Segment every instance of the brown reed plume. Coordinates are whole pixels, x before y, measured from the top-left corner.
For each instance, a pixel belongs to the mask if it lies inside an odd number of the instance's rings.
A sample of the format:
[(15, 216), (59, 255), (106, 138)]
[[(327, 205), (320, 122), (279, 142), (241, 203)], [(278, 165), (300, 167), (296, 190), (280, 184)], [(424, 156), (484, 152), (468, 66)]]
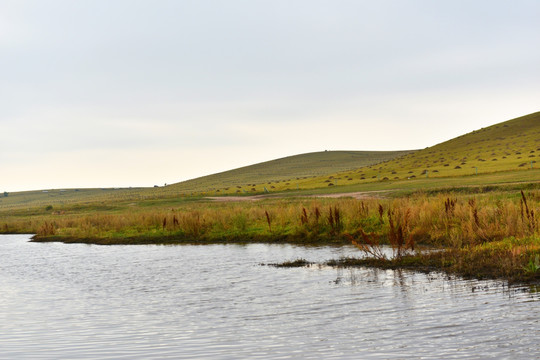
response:
[(307, 211), (304, 207), (302, 209), (302, 213), (300, 218), (302, 226), (303, 225), (307, 225), (308, 223), (309, 218), (308, 217)]
[[(494, 239), (494, 232), (492, 228), (489, 224), (482, 225), (478, 211), (476, 199), (470, 199), (468, 203), (471, 213), (471, 224), (472, 236), (469, 240), (473, 245), (477, 245), (479, 243), (485, 243), (490, 241)], [(482, 219), (486, 220), (485, 215)]]
[(527, 201), (527, 199), (522, 189), (521, 191), (520, 210), (521, 214), (521, 218), (523, 223), (527, 222), (527, 227), (529, 231), (530, 234), (534, 234), (536, 225), (535, 213), (534, 210), (530, 209), (529, 208)]
[(409, 231), (410, 208), (407, 209), (402, 217), (398, 217), (397, 212), (392, 210), (389, 207), (388, 213), (389, 229), (388, 238), (394, 252), (394, 257), (401, 258), (404, 254), (407, 249), (414, 250), (414, 239), (412, 235)]
[(359, 205), (359, 209), (358, 210), (360, 217), (367, 217), (369, 213), (369, 209), (364, 202), (365, 201), (361, 201)]
[(270, 215), (269, 215), (268, 211), (265, 210), (265, 214), (269, 229), (269, 232), (272, 232), (271, 223)]
[(478, 211), (475, 199), (470, 199), (468, 203), (471, 210), (472, 216), (477, 229), (480, 227), (480, 223), (478, 213)]
[(331, 206), (329, 208), (328, 222), (331, 228), (331, 233), (335, 235), (335, 234), (339, 234), (342, 230), (343, 228), (343, 224), (339, 208), (336, 205), (333, 210)]

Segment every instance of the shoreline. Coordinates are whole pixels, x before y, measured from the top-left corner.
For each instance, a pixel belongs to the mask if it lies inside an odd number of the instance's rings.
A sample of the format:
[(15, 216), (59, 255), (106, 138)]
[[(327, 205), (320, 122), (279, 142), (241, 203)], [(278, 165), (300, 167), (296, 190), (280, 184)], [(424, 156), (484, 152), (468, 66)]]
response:
[[(527, 241), (521, 241), (519, 245), (505, 246), (504, 241), (470, 248), (456, 249), (445, 247), (429, 248), (439, 251), (418, 251), (398, 257), (388, 258), (380, 258), (372, 257), (331, 259), (319, 265), (324, 265), (338, 268), (357, 267), (367, 267), (394, 270), (400, 269), (416, 271), (424, 273), (436, 271), (469, 279), (486, 279), (506, 281), (511, 284), (520, 283), (534, 285), (540, 284), (540, 272), (538, 259), (536, 265), (527, 251), (516, 253), (515, 249), (525, 246), (531, 246), (540, 242), (539, 238), (532, 238)], [(345, 237), (336, 237), (329, 239), (312, 239), (295, 236), (239, 236), (217, 239), (195, 239), (187, 237), (170, 236), (157, 238), (145, 236), (124, 238), (80, 238), (56, 236), (41, 237), (34, 235), (30, 241), (38, 243), (53, 242), (61, 242), (65, 244), (118, 245), (237, 245), (260, 244), (293, 245), (309, 247), (316, 246), (330, 246), (339, 247), (353, 244)], [(282, 267), (296, 267), (317, 265), (300, 260), (271, 265)], [(366, 255), (360, 249), (359, 254)]]

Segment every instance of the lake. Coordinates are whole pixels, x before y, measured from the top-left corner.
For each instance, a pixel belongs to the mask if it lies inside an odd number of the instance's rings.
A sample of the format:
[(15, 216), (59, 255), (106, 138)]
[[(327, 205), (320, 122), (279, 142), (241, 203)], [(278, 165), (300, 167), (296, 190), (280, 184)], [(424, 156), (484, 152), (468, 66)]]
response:
[(263, 264), (303, 258), (310, 261), (321, 261), (344, 256), (360, 255), (354, 247), (303, 247), (288, 245), (255, 244), (251, 245), (114, 246), (50, 243), (30, 243), (28, 235), (0, 235), (0, 359), (310, 359), (533, 359), (540, 355), (540, 294), (526, 287), (508, 287), (503, 282), (463, 280), (434, 273), (430, 274), (362, 268), (342, 269), (314, 266), (307, 268), (277, 268)]

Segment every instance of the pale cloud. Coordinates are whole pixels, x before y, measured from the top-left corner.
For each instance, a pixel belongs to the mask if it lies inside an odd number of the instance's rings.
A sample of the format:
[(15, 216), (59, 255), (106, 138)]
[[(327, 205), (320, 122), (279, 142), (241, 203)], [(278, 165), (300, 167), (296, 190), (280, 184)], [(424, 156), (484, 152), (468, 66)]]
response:
[(218, 1), (70, 1), (66, 0), (0, 1), (0, 166), (2, 173), (0, 191), (50, 187), (133, 186), (173, 182), (283, 156), (326, 149), (381, 150), (423, 148), (473, 130), (538, 110), (540, 87), (540, 48), (538, 44), (540, 3), (533, 1), (389, 1), (252, 1), (248, 0)]

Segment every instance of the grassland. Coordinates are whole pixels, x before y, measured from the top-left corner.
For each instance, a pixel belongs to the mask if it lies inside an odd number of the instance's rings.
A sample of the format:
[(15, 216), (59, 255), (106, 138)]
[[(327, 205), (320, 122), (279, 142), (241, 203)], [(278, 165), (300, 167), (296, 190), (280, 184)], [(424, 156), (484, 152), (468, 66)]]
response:
[[(475, 131), (437, 145), (418, 151), (383, 153), (362, 152), (353, 156), (351, 152), (323, 152), (282, 159), (176, 184), (156, 191), (164, 196), (172, 194), (202, 196), (256, 194), (299, 190), (326, 189), (330, 191), (344, 191), (344, 187), (355, 190), (382, 188), (417, 187), (419, 183), (408, 185), (406, 183), (421, 179), (440, 179), (441, 187), (446, 182), (457, 178), (480, 175), (488, 176), (476, 179), (468, 178), (467, 183), (481, 184), (481, 179), (497, 179), (496, 173), (511, 173), (521, 170), (539, 169), (537, 161), (540, 154), (540, 112), (538, 112)], [(303, 166), (310, 170), (302, 172), (298, 171)], [(527, 177), (526, 172), (521, 172), (520, 175)], [(330, 189), (336, 186), (339, 190)]]
[(71, 189), (51, 189), (32, 191), (9, 193), (7, 197), (0, 196), (0, 210), (27, 208), (52, 205), (59, 206), (74, 204), (117, 203), (115, 202), (189, 197), (194, 198), (210, 195), (214, 196), (227, 194), (242, 195), (258, 193), (264, 193), (265, 188), (272, 193), (289, 190), (296, 190), (299, 180), (357, 168), (374, 164), (408, 154), (413, 151), (323, 151), (292, 156), (261, 163), (162, 187), (146, 188), (135, 188)]
[[(394, 258), (335, 261), (336, 266), (369, 265), (443, 270), (466, 276), (502, 278), (514, 281), (540, 281), (540, 221), (540, 171), (535, 162), (540, 149), (540, 112), (468, 134), (430, 148), (414, 152), (384, 154), (384, 158), (361, 158), (375, 153), (332, 152), (309, 154), (236, 170), (161, 188), (129, 189), (69, 189), (14, 193), (0, 199), (0, 233), (34, 233), (36, 241), (56, 241), (104, 244), (124, 244), (243, 243), (250, 242), (295, 243), (307, 245), (357, 244), (362, 251), (375, 251), (380, 244), (391, 244), (397, 252)], [(265, 194), (260, 201), (213, 202), (205, 196)], [(317, 197), (322, 195), (363, 191), (368, 198), (363, 200)], [(431, 253), (409, 253), (420, 246), (436, 247), (443, 250)], [(325, 156), (329, 163), (325, 168), (322, 164)], [(316, 170), (326, 174), (318, 177)]]
[(53, 189), (7, 193), (7, 197), (0, 194), (0, 211), (7, 211), (12, 210), (51, 206), (63, 206), (73, 204), (86, 205), (90, 203), (113, 203), (130, 200), (141, 200), (149, 198), (144, 195), (149, 189), (138, 188), (130, 189), (121, 189), (105, 188), (103, 189)]
[(346, 171), (315, 178), (307, 179), (299, 183), (299, 188), (315, 188), (335, 185), (336, 180), (341, 184), (359, 184), (384, 181), (414, 180), (421, 178), (454, 178), (463, 176), (501, 172), (511, 172), (524, 169), (539, 168), (537, 161), (540, 154), (540, 111), (526, 116), (511, 120), (472, 132), (431, 147), (408, 154), (402, 157), (350, 171)]
[(207, 195), (238, 194), (268, 192), (272, 192), (298, 189), (301, 182), (305, 180), (343, 171), (351, 171), (358, 168), (374, 165), (382, 162), (401, 157), (414, 152), (415, 151), (323, 151), (292, 156), (261, 163), (170, 185), (160, 191), (163, 194), (178, 193), (188, 195)]

